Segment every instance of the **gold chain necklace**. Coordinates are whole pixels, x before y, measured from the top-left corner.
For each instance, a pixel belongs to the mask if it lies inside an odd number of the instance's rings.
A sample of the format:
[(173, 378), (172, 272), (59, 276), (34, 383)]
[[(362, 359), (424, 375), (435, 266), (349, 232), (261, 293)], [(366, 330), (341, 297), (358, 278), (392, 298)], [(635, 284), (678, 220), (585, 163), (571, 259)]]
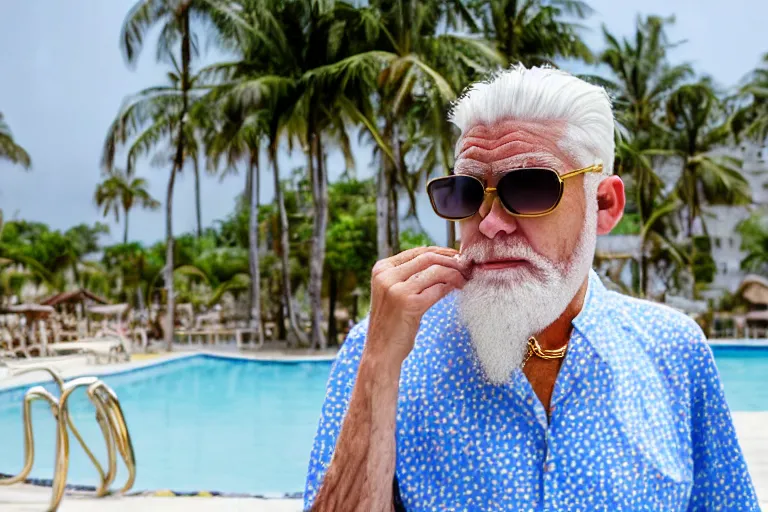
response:
[(535, 337), (531, 336), (528, 340), (528, 347), (526, 356), (522, 364), (523, 368), (532, 355), (535, 355), (540, 358), (547, 360), (560, 359), (564, 358), (567, 351), (568, 343), (557, 349), (543, 349)]

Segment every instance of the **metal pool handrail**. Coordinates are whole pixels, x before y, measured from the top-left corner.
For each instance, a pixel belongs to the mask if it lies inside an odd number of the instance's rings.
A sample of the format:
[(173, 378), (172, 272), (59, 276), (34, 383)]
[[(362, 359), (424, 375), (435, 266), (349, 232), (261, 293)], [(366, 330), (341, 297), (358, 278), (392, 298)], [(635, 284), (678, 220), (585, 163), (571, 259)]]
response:
[[(16, 371), (15, 375), (37, 371), (44, 371), (50, 374), (56, 383), (60, 393), (59, 400), (41, 386), (36, 386), (28, 390), (24, 395), (23, 420), (25, 436), (24, 445), (25, 464), (20, 473), (12, 477), (0, 479), (0, 485), (9, 485), (24, 481), (32, 470), (34, 459), (34, 442), (31, 418), (31, 403), (36, 400), (47, 401), (57, 422), (56, 431), (57, 435), (55, 467), (52, 486), (53, 492), (48, 512), (53, 512), (58, 509), (65, 490), (69, 463), (69, 440), (68, 431), (71, 430), (100, 475), (100, 484), (95, 493), (100, 497), (111, 493), (109, 488), (116, 476), (117, 463), (115, 451), (118, 451), (129, 473), (128, 480), (118, 492), (125, 493), (132, 487), (136, 476), (135, 454), (123, 412), (116, 394), (111, 388), (102, 381), (94, 377), (81, 377), (65, 383), (56, 370), (43, 366), (37, 366)], [(107, 447), (108, 469), (106, 473), (96, 458), (87, 446), (73, 422), (68, 410), (68, 400), (72, 393), (80, 387), (87, 387), (86, 393), (96, 410), (96, 419), (101, 429)]]

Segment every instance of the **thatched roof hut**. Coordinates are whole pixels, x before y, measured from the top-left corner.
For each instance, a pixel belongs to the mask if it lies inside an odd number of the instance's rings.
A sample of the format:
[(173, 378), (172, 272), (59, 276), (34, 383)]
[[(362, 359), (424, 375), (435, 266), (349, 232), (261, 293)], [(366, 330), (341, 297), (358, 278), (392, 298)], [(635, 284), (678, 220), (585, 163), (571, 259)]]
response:
[(104, 305), (109, 304), (109, 301), (85, 289), (81, 289), (58, 293), (47, 298), (41, 301), (40, 304), (44, 305), (55, 306), (66, 303), (98, 303)]
[(754, 305), (768, 306), (768, 279), (759, 275), (751, 274), (746, 276), (737, 290), (737, 294), (744, 298), (747, 301)]

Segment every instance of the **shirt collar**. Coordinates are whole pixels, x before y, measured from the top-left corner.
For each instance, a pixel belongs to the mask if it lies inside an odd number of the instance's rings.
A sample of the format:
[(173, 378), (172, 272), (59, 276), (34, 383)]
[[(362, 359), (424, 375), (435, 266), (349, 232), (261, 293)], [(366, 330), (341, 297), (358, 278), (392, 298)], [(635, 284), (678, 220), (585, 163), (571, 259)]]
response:
[(581, 311), (576, 316), (572, 322), (575, 327), (585, 329), (594, 322), (598, 313), (605, 301), (605, 296), (608, 291), (595, 271), (590, 268), (588, 275), (587, 288), (585, 296), (584, 304)]
[(600, 359), (611, 367), (627, 364), (633, 356), (625, 350), (618, 350), (617, 342), (626, 347), (628, 335), (627, 328), (622, 318), (620, 296), (606, 288), (595, 271), (591, 269), (589, 275), (588, 287), (584, 306), (581, 311), (572, 322), (575, 331), (590, 344)]
[(574, 328), (594, 349), (601, 358), (605, 360), (604, 356), (608, 353), (606, 343), (609, 337), (601, 336), (603, 328), (606, 324), (606, 318), (611, 302), (608, 291), (594, 269), (589, 269), (588, 281), (584, 304), (580, 313), (573, 319), (572, 324)]

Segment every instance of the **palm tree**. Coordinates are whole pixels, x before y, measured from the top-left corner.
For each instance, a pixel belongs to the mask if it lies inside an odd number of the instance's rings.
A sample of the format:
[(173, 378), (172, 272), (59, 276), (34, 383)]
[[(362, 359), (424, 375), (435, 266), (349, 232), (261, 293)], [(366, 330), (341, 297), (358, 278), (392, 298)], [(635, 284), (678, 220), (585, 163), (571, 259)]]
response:
[[(158, 24), (161, 28), (157, 43), (157, 58), (171, 63), (174, 72), (169, 73), (172, 86), (148, 88), (142, 92), (120, 112), (109, 133), (105, 149), (105, 162), (110, 168), (117, 144), (125, 144), (129, 137), (136, 136), (143, 125), (150, 124), (135, 140), (129, 153), (135, 157), (147, 151), (162, 138), (171, 138), (175, 147), (172, 167), (167, 187), (166, 202), (166, 259), (165, 278), (167, 309), (167, 324), (165, 330), (165, 339), (168, 350), (172, 349), (175, 320), (175, 303), (173, 283), (174, 259), (172, 220), (173, 193), (176, 175), (182, 169), (191, 141), (187, 123), (191, 100), (194, 100), (194, 78), (191, 72), (192, 58), (198, 54), (197, 41), (191, 30), (191, 21), (206, 16), (212, 6), (204, 0), (139, 0), (132, 8), (123, 24), (121, 36), (121, 48), (129, 65), (135, 65), (143, 45), (143, 41), (148, 31)], [(180, 59), (176, 58), (177, 45)], [(126, 171), (131, 172), (130, 164)]]
[(709, 80), (705, 78), (695, 83), (681, 86), (668, 97), (666, 108), (666, 120), (670, 129), (669, 142), (672, 148), (669, 152), (681, 162), (681, 174), (675, 186), (675, 192), (685, 206), (686, 234), (691, 248), (690, 271), (692, 278), (692, 296), (695, 297), (700, 284), (710, 283), (714, 273), (706, 268), (712, 265), (708, 238), (694, 237), (695, 220), (700, 219), (703, 235), (708, 235), (703, 213), (706, 205), (746, 205), (751, 203), (751, 190), (748, 182), (741, 173), (742, 161), (716, 152), (733, 140), (731, 117), (726, 114), (723, 104), (717, 97)]
[(552, 64), (556, 57), (571, 58), (591, 62), (593, 58), (592, 53), (579, 35), (580, 26), (567, 20), (583, 20), (592, 13), (592, 9), (582, 0), (496, 0), (486, 1), (476, 0), (469, 3), (470, 8), (475, 12), (480, 20), (480, 27), (486, 38), (495, 42), (497, 49), (506, 59), (508, 64), (522, 63), (527, 66), (547, 64)]
[(4, 120), (2, 112), (0, 112), (0, 159), (5, 159), (15, 164), (19, 164), (28, 170), (31, 166), (31, 160), (29, 154), (19, 145), (15, 143), (9, 126)]
[[(681, 86), (669, 96), (666, 106), (666, 120), (670, 130), (671, 153), (680, 159), (682, 171), (676, 186), (677, 193), (685, 205), (687, 212), (687, 237), (693, 237), (695, 219), (702, 218), (703, 204), (744, 205), (751, 203), (751, 193), (749, 183), (741, 173), (741, 161), (732, 157), (716, 154), (716, 150), (728, 144), (732, 139), (731, 120), (727, 116), (708, 79), (703, 79), (698, 82)], [(706, 235), (706, 225), (702, 221), (702, 229)]]
[(251, 327), (258, 329), (259, 342), (263, 343), (260, 271), (258, 230), (258, 221), (260, 186), (259, 158), (263, 138), (266, 130), (263, 113), (258, 111), (248, 116), (229, 96), (215, 102), (218, 92), (214, 91), (197, 104), (200, 113), (210, 125), (206, 134), (206, 150), (210, 169), (219, 169), (221, 157), (226, 159), (225, 173), (234, 171), (237, 163), (245, 159), (248, 163), (245, 182), (244, 197), (247, 201), (249, 214), (248, 232), (250, 288), (249, 299), (249, 312)]
[[(126, 174), (132, 177), (138, 157), (149, 154), (166, 140), (171, 148), (183, 147), (186, 141), (187, 130), (178, 131), (182, 121), (182, 113), (187, 108), (190, 91), (183, 92), (179, 87), (176, 73), (169, 73), (173, 82), (167, 86), (150, 87), (129, 98), (121, 108), (107, 133), (102, 158), (102, 168), (107, 169), (114, 167), (114, 160), (118, 148), (127, 145)], [(168, 325), (173, 325), (173, 275), (174, 261), (172, 217), (173, 193), (176, 175), (180, 172), (184, 162), (185, 153), (182, 149), (180, 161), (176, 159), (177, 150), (174, 155), (165, 198), (166, 227), (166, 252), (165, 285), (169, 310)], [(172, 330), (166, 329), (166, 340), (169, 350), (172, 346)]]
[(768, 274), (768, 225), (765, 220), (766, 218), (765, 211), (757, 211), (744, 221), (737, 226), (737, 230), (742, 237), (742, 245), (741, 249), (748, 253), (741, 264), (742, 269), (764, 275)]
[(637, 211), (642, 229), (642, 251), (640, 265), (639, 292), (645, 296), (649, 283), (649, 266), (655, 263), (654, 257), (665, 247), (674, 254), (672, 239), (673, 222), (669, 219), (671, 205), (677, 205), (676, 196), (669, 195), (654, 168), (671, 155), (665, 149), (669, 135), (661, 114), (666, 100), (675, 88), (692, 75), (693, 71), (688, 64), (670, 65), (666, 53), (676, 45), (667, 38), (665, 27), (675, 20), (650, 16), (644, 19), (638, 18), (634, 38), (619, 40), (604, 27), (603, 32), (607, 48), (599, 55), (598, 60), (609, 67), (613, 76), (609, 79), (593, 76), (584, 77), (605, 87), (612, 93), (616, 120), (616, 157), (614, 165), (615, 172), (626, 181), (629, 200), (628, 207)]
[[(376, 48), (386, 53), (386, 64), (377, 79), (377, 118), (381, 120), (381, 134), (372, 134), (377, 143), (375, 150), (381, 156), (377, 182), (377, 245), (380, 259), (388, 257), (394, 252), (399, 252), (398, 190), (405, 190), (409, 199), (408, 216), (415, 215), (416, 194), (420, 183), (441, 165), (447, 170), (451, 167), (453, 133), (446, 119), (448, 106), (473, 77), (481, 75), (503, 63), (503, 57), (486, 42), (475, 37), (457, 34), (456, 28), (478, 29), (471, 15), (460, 3), (422, 2), (407, 0), (386, 1), (378, 0), (371, 4), (371, 13), (365, 14), (377, 27)], [(408, 173), (406, 157), (412, 149), (419, 153), (418, 172)]]
[[(241, 0), (230, 5), (217, 4), (213, 19), (222, 36), (224, 46), (238, 53), (239, 61), (221, 63), (208, 68), (210, 76), (224, 76), (224, 83), (213, 92), (223, 96), (219, 103), (225, 107), (225, 117), (231, 117), (258, 129), (248, 136), (251, 143), (251, 170), (257, 174), (258, 153), (256, 132), (266, 135), (267, 156), (273, 171), (278, 227), (283, 300), (290, 330), (300, 345), (306, 346), (310, 342), (297, 321), (292, 295), (290, 262), (289, 227), (282, 190), (278, 157), (280, 141), (284, 138), (291, 148), (295, 140), (303, 139), (304, 129), (300, 116), (293, 115), (297, 82), (301, 72), (298, 61), (305, 49), (303, 37), (293, 39), (289, 34), (303, 34), (302, 17), (307, 5), (297, 2), (276, 5), (269, 8), (262, 0)], [(231, 161), (244, 149), (237, 144), (246, 140), (237, 138), (227, 148), (227, 162)], [(253, 180), (247, 178), (247, 189), (252, 186)]]
[(749, 74), (745, 84), (741, 87), (739, 94), (746, 104), (741, 106), (734, 117), (734, 128), (738, 135), (743, 135), (758, 142), (764, 142), (768, 137), (768, 52), (762, 57), (762, 65)]
[[(328, 8), (312, 2), (307, 13), (307, 20), (312, 30), (306, 33), (306, 46), (307, 52), (293, 107), (294, 115), (299, 116), (305, 125), (308, 169), (312, 188), (314, 222), (313, 226), (310, 263), (309, 293), (311, 312), (311, 346), (323, 349), (328, 345), (323, 329), (322, 290), (328, 218), (328, 179), (325, 146), (335, 138), (349, 164), (352, 158), (343, 117), (369, 110), (369, 100), (375, 74), (380, 65), (381, 56), (376, 53), (360, 52), (368, 48), (354, 38), (352, 27), (359, 23), (359, 18), (350, 16), (348, 7), (340, 3)], [(336, 52), (329, 52), (324, 46), (326, 42)]]
[(328, 4), (300, 1), (274, 5), (268, 10), (260, 9), (262, 3), (254, 0), (243, 0), (225, 12), (227, 19), (233, 20), (240, 37), (250, 38), (245, 62), (241, 65), (242, 79), (233, 90), (250, 108), (268, 109), (270, 113), (270, 145), (273, 149), (271, 161), (275, 164), (278, 142), (283, 134), (287, 141), (297, 141), (307, 154), (307, 168), (313, 192), (313, 228), (311, 248), (309, 290), (312, 321), (311, 345), (324, 347), (321, 294), (328, 211), (326, 148), (328, 144), (336, 143), (350, 163), (352, 157), (344, 121), (350, 119), (370, 119), (368, 101), (381, 61), (389, 57), (380, 52), (371, 51), (358, 40), (357, 33), (364, 32), (365, 21), (359, 11), (344, 3)]
[(152, 210), (159, 208), (160, 203), (151, 196), (148, 189), (148, 182), (142, 178), (131, 178), (122, 170), (117, 169), (108, 174), (106, 178), (98, 185), (94, 194), (94, 200), (98, 208), (103, 208), (103, 216), (106, 217), (111, 210), (114, 214), (115, 221), (119, 222), (121, 208), (125, 216), (123, 243), (128, 244), (129, 211), (135, 206)]
[(5, 222), (2, 210), (0, 208), (0, 305), (3, 305), (5, 297), (14, 294), (18, 295), (25, 284), (33, 280), (45, 282), (52, 285), (54, 279), (52, 274), (26, 250), (31, 244), (16, 240), (8, 240), (4, 235)]
[(665, 100), (674, 89), (694, 74), (689, 64), (670, 65), (667, 59), (667, 52), (677, 45), (669, 41), (665, 31), (666, 26), (674, 23), (674, 17), (662, 18), (655, 16), (648, 16), (645, 20), (638, 17), (635, 35), (632, 40), (624, 38), (621, 42), (603, 26), (603, 32), (607, 47), (599, 56), (599, 61), (608, 66), (615, 77), (611, 80), (605, 80), (598, 77), (590, 77), (613, 93), (617, 121), (622, 128), (643, 139), (641, 145), (648, 148), (653, 136), (658, 134), (660, 120), (658, 114), (662, 110)]

